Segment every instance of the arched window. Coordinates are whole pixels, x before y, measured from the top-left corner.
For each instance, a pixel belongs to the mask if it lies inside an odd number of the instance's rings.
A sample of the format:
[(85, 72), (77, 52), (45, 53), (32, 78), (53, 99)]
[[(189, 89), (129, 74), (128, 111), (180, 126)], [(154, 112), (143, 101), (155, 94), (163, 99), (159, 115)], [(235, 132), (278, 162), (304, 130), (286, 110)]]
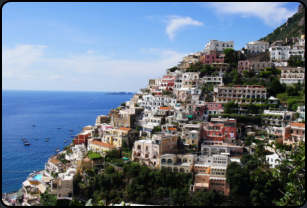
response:
[(183, 160), (183, 163), (187, 163), (187, 159), (185, 157)]
[(170, 164), (172, 164), (172, 162), (173, 164), (172, 159), (168, 159), (167, 163)]
[(163, 158), (161, 161), (162, 164), (166, 164), (166, 159)]

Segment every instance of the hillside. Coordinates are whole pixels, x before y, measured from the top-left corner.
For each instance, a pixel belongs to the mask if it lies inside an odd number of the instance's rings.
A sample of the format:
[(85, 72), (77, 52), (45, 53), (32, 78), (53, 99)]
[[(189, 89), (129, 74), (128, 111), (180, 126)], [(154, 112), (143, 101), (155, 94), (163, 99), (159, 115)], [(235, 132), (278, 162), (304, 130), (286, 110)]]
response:
[(260, 38), (260, 41), (267, 41), (271, 43), (277, 40), (285, 40), (285, 38), (292, 37), (299, 37), (304, 34), (305, 34), (305, 8), (302, 3), (298, 8), (298, 12), (293, 15), (292, 17), (288, 18), (287, 22), (282, 25), (274, 30), (274, 31), (266, 36), (267, 37)]

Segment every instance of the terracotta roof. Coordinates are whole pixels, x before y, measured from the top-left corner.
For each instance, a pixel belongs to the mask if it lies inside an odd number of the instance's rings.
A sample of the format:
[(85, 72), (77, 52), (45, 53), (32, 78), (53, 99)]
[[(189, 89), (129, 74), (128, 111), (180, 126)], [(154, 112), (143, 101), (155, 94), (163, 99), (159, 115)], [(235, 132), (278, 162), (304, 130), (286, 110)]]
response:
[(173, 107), (160, 107), (159, 110), (169, 110)]
[(305, 127), (305, 124), (303, 123), (290, 123), (290, 126), (296, 126)]
[(54, 164), (57, 164), (62, 162), (60, 161), (55, 158), (53, 159), (51, 159), (50, 162)]
[(104, 147), (109, 148), (116, 148), (116, 146), (112, 145), (111, 145), (107, 143), (96, 141), (92, 141), (91, 144), (93, 144)]
[(118, 130), (129, 131), (131, 130), (131, 128), (127, 128), (121, 127), (119, 128), (118, 129)]

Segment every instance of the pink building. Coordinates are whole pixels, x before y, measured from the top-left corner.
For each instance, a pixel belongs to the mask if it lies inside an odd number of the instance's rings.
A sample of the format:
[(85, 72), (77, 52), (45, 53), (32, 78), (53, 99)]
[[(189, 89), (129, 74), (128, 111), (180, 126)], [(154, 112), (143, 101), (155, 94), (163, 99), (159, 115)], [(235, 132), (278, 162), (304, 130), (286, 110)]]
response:
[(242, 76), (243, 75), (243, 71), (248, 71), (250, 72), (251, 65), (249, 60), (244, 60), (246, 61), (238, 61), (238, 74), (239, 72)]
[(209, 114), (219, 114), (223, 112), (223, 108), (222, 103), (210, 102), (205, 102), (204, 105), (195, 105), (195, 109), (194, 114), (196, 116), (202, 116), (203, 119), (207, 120)]
[(237, 123), (235, 119), (229, 118), (231, 119), (225, 118), (212, 118), (209, 124), (203, 124), (201, 130), (201, 136), (204, 140), (221, 141), (229, 142), (233, 142), (234, 139), (236, 139), (237, 133)]
[(217, 51), (215, 50), (210, 50), (209, 54), (204, 55), (202, 59), (201, 59), (203, 64), (216, 63), (224, 63), (224, 56), (222, 55), (217, 54)]
[(100, 136), (105, 133), (106, 130), (109, 129), (113, 129), (113, 126), (109, 124), (104, 123), (104, 124), (97, 125), (98, 129), (98, 132), (99, 136)]
[(161, 86), (166, 87), (166, 89), (172, 91), (173, 89), (176, 78), (176, 76), (174, 75), (164, 75), (161, 82)]

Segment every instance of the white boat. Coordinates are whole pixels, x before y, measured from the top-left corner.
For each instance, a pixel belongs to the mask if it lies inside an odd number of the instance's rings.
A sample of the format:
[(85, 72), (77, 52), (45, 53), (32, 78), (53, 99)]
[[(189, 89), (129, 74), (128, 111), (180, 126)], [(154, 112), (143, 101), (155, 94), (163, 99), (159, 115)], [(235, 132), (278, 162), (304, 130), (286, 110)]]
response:
[(28, 146), (30, 145), (30, 143), (26, 143), (23, 145)]

